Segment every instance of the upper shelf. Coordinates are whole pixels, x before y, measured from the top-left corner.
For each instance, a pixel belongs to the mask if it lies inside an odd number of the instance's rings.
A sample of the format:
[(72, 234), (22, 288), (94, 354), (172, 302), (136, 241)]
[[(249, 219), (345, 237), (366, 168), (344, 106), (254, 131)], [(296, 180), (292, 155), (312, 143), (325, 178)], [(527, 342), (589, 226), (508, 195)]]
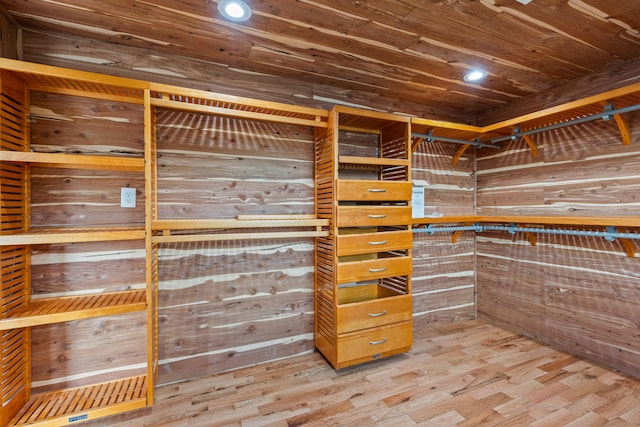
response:
[(159, 107), (209, 114), (230, 116), (241, 118), (316, 127), (327, 127), (328, 117), (328, 111), (320, 109), (305, 107), (227, 95), (192, 89), (180, 88), (162, 84), (150, 83), (151, 95), (150, 104)]
[(105, 99), (130, 103), (143, 104), (148, 101), (152, 106), (211, 114), (316, 127), (327, 127), (329, 111), (321, 109), (233, 96), (212, 92), (138, 80), (80, 71), (8, 59), (0, 57), (0, 68), (13, 72), (33, 90)]

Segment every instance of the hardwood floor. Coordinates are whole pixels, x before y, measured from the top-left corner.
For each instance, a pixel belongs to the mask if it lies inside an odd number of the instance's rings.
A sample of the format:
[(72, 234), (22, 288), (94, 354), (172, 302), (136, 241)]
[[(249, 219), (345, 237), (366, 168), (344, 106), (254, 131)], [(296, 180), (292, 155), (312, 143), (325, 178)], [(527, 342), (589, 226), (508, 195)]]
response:
[(580, 426), (640, 426), (640, 380), (606, 369), (478, 320), (447, 325), (416, 333), (413, 350), (407, 354), (361, 366), (335, 371), (316, 353), (305, 355), (186, 382), (158, 387), (156, 405), (152, 408), (90, 422), (85, 426), (157, 426), (168, 427), (191, 426), (393, 426)]

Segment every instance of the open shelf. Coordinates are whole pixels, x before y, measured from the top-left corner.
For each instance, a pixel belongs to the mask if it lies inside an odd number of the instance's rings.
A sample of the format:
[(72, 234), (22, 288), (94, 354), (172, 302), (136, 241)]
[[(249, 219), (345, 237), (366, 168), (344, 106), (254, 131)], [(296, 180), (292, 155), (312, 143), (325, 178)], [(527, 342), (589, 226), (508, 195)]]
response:
[(114, 241), (145, 239), (145, 229), (136, 227), (127, 227), (125, 228), (85, 229), (71, 229), (57, 228), (32, 230), (28, 232), (21, 233), (0, 235), (0, 246), (6, 246), (36, 244), (74, 243), (85, 242)]
[(31, 397), (9, 424), (11, 426), (64, 426), (77, 422), (93, 419), (136, 409), (147, 407), (147, 379), (145, 375), (141, 375), (77, 388), (73, 388), (31, 395)]
[(8, 317), (0, 319), (0, 330), (6, 330), (82, 319), (140, 311), (144, 311), (146, 307), (146, 290), (141, 290), (68, 297), (35, 299)]
[(62, 168), (68, 168), (81, 169), (83, 168), (92, 169), (117, 170), (139, 172), (144, 172), (144, 158), (109, 156), (77, 154), (53, 153), (48, 153), (21, 151), (8, 151), (2, 150), (0, 153), (0, 161), (20, 162), (31, 163), (37, 163), (43, 166)]

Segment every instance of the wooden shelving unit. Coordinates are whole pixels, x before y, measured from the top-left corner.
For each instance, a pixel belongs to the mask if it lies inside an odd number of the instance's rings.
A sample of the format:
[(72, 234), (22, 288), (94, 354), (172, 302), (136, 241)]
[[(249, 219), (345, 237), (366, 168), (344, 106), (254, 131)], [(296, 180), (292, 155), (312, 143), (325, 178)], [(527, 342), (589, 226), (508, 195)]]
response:
[[(57, 426), (145, 407), (152, 403), (157, 354), (154, 346), (157, 336), (151, 314), (155, 296), (151, 283), (140, 289), (61, 296), (32, 295), (31, 251), (39, 245), (70, 245), (93, 242), (146, 241), (145, 227), (126, 224), (107, 227), (102, 226), (73, 228), (67, 226), (46, 228), (32, 226), (31, 186), (32, 168), (76, 169), (138, 173), (143, 180), (148, 166), (143, 156), (68, 152), (61, 146), (59, 152), (35, 152), (30, 146), (30, 99), (32, 91), (139, 104), (143, 103), (146, 86), (144, 82), (73, 71), (3, 59), (0, 63), (0, 180), (2, 213), (0, 248), (2, 284), (0, 322), (3, 337), (0, 346), (3, 356), (1, 367), (3, 382), (2, 387), (0, 425), (36, 425)], [(129, 373), (109, 381), (43, 393), (31, 393), (31, 328), (47, 325), (136, 312), (147, 313), (148, 365), (146, 374), (133, 376)]]

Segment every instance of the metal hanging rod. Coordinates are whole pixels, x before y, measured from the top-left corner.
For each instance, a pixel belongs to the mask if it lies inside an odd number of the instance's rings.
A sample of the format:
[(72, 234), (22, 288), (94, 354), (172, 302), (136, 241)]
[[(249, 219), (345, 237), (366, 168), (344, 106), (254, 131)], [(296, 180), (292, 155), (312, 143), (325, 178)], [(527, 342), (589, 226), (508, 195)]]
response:
[(500, 142), (538, 133), (583, 123), (600, 119), (611, 120), (613, 116), (630, 112), (640, 110), (640, 104), (637, 104), (617, 109), (613, 108), (612, 104), (608, 104), (603, 112), (579, 118), (573, 119), (559, 123), (525, 131), (516, 131), (511, 135), (493, 138), (488, 141), (489, 144), (494, 144)]
[(459, 144), (470, 145), (483, 148), (501, 148), (500, 146), (492, 143), (487, 143), (481, 142), (479, 137), (472, 141), (460, 139), (439, 136), (433, 135), (432, 131), (430, 131), (426, 134), (420, 133), (412, 133), (412, 137), (421, 138), (425, 139), (427, 143), (428, 142), (433, 142), (438, 141), (455, 143)]
[(511, 135), (493, 138), (488, 141), (481, 141), (479, 137), (471, 141), (460, 139), (434, 135), (432, 130), (426, 133), (412, 133), (412, 137), (422, 138), (429, 142), (433, 142), (438, 141), (469, 145), (482, 148), (501, 148), (501, 146), (496, 144), (504, 141), (516, 139), (522, 137), (569, 126), (588, 122), (600, 119), (609, 120), (613, 119), (613, 116), (626, 113), (640, 110), (640, 104), (633, 105), (616, 109), (614, 108), (612, 102), (604, 107), (604, 111), (587, 116), (574, 119), (525, 131), (520, 131), (518, 127)]
[(425, 228), (417, 228), (412, 231), (416, 233), (425, 233), (432, 234), (438, 232), (475, 231), (475, 232), (492, 231), (506, 231), (512, 234), (519, 232), (528, 232), (549, 234), (562, 235), (588, 236), (593, 237), (601, 237), (611, 241), (617, 238), (626, 239), (640, 239), (640, 233), (626, 233), (618, 232), (615, 227), (606, 227), (606, 231), (592, 231), (564, 229), (549, 229), (530, 227), (520, 227), (516, 225), (484, 225), (478, 224), (463, 226), (446, 226), (434, 227), (430, 224)]

